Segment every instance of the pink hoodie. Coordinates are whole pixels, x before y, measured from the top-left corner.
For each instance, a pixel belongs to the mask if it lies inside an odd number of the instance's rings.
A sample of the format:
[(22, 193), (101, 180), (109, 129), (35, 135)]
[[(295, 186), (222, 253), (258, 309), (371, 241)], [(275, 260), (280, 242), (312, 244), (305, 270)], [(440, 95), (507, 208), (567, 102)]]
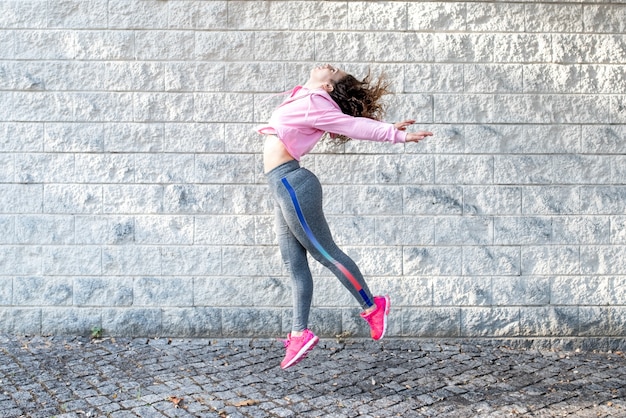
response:
[(325, 132), (347, 136), (351, 138), (384, 142), (400, 143), (405, 142), (406, 132), (398, 130), (392, 124), (361, 117), (354, 117), (344, 114), (339, 107), (325, 90), (321, 89), (310, 90), (301, 86), (296, 86), (292, 91), (288, 98), (274, 110), (267, 124), (256, 128), (258, 133), (277, 135), (283, 143), (290, 155), (299, 161), (301, 157), (311, 151)]

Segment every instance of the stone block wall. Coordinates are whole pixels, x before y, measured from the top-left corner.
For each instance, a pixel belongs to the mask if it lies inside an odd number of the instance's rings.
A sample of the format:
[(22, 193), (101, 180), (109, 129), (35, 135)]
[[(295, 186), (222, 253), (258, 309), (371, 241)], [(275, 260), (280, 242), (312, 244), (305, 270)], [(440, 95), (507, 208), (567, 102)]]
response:
[[(348, 1), (0, 0), (0, 332), (16, 334), (87, 334), (96, 326), (107, 335), (198, 337), (280, 336), (290, 327), (290, 285), (279, 256), (272, 228), (272, 209), (261, 168), (261, 139), (252, 128), (267, 119), (281, 92), (305, 81), (313, 64), (331, 62), (358, 76), (386, 72), (395, 93), (388, 98), (388, 121), (415, 118), (419, 128), (432, 130), (436, 135), (418, 144), (394, 145), (354, 141), (342, 146), (323, 142), (302, 162), (319, 176), (325, 188), (325, 210), (338, 243), (358, 262), (375, 293), (390, 293), (393, 306), (389, 335), (399, 337), (532, 339), (553, 344), (562, 341), (603, 348), (618, 346), (626, 335), (626, 7), (622, 2), (482, 1), (478, 2)], [(311, 327), (322, 336), (367, 336), (355, 302), (328, 272), (313, 263), (316, 285)]]

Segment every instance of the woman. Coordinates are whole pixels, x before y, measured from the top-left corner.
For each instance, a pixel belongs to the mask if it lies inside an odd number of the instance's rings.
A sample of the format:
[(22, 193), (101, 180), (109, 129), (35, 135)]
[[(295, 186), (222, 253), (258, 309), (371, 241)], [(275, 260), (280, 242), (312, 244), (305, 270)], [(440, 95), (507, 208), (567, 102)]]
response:
[(258, 132), (266, 135), (264, 147), (264, 168), (275, 203), (275, 226), (282, 257), (292, 279), (294, 304), (292, 330), (285, 341), (286, 355), (280, 366), (285, 369), (299, 363), (320, 339), (307, 328), (313, 289), (313, 282), (307, 259), (307, 252), (331, 271), (352, 294), (363, 308), (361, 315), (370, 325), (372, 339), (379, 340), (384, 336), (390, 304), (389, 296), (373, 296), (356, 264), (335, 245), (323, 213), (321, 185), (315, 175), (298, 164), (301, 157), (311, 151), (325, 133), (345, 139), (349, 138), (397, 143), (416, 142), (433, 134), (425, 131), (407, 133), (405, 128), (416, 121), (408, 120), (393, 124), (378, 121), (382, 115), (381, 97), (387, 93), (386, 86), (379, 80), (377, 84), (370, 83), (369, 76), (361, 81), (329, 64), (312, 68), (309, 80), (302, 86), (297, 86), (273, 113), (267, 125), (257, 128)]

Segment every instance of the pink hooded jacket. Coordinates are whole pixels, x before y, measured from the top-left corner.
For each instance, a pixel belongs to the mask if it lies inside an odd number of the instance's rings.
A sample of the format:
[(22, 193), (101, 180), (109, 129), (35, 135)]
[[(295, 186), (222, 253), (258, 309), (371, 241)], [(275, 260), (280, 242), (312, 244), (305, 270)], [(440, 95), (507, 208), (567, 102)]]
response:
[(301, 86), (297, 86), (291, 92), (288, 98), (274, 110), (267, 124), (256, 127), (258, 133), (277, 135), (283, 143), (290, 155), (299, 161), (301, 157), (311, 151), (325, 132), (347, 136), (351, 138), (383, 142), (401, 143), (406, 141), (406, 132), (396, 129), (392, 124), (361, 117), (354, 117), (344, 114), (339, 107), (325, 90), (321, 89), (310, 90)]

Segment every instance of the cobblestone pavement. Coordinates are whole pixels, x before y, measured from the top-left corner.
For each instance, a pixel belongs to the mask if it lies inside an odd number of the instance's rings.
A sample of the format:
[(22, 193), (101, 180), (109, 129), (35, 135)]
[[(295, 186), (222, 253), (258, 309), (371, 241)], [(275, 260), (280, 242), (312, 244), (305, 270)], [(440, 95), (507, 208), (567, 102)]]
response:
[(521, 416), (626, 417), (626, 361), (622, 352), (606, 353), (551, 351), (509, 348), (495, 342), (394, 340), (379, 342), (356, 340), (323, 340), (302, 363), (287, 371), (278, 368), (284, 350), (280, 341), (244, 339), (228, 340), (110, 339), (94, 340), (76, 338), (12, 337), (0, 336), (0, 417), (357, 417), (517, 417)]

